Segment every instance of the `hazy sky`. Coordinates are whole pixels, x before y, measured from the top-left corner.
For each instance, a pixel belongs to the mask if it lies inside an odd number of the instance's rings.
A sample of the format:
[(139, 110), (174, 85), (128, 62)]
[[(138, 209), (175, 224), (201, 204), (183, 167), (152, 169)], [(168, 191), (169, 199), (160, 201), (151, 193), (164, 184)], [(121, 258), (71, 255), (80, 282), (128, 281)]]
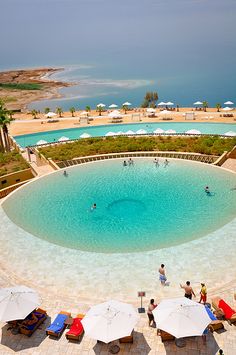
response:
[(169, 78), (181, 78), (190, 82), (197, 73), (203, 80), (207, 74), (211, 78), (218, 77), (222, 80), (227, 77), (230, 87), (235, 81), (236, 33), (235, 29), (236, 19), (236, 0), (77, 0), (0, 0), (1, 15), (0, 28), (1, 58), (0, 63), (1, 68), (48, 65), (92, 64), (98, 67), (106, 67), (106, 75), (117, 74), (125, 76), (142, 78), (153, 79), (158, 78), (163, 81)]

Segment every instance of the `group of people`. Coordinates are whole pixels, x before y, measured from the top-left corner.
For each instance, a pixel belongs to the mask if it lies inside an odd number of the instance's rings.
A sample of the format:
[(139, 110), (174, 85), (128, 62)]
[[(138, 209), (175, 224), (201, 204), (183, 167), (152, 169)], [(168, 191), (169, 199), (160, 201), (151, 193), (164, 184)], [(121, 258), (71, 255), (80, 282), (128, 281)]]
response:
[(123, 166), (129, 166), (134, 165), (134, 162), (130, 157), (128, 161), (125, 160), (123, 163)]
[[(157, 168), (158, 167), (160, 166), (159, 161), (158, 157), (157, 159), (156, 157), (153, 162)], [(164, 167), (167, 167), (169, 164), (169, 162), (166, 158), (164, 161)]]

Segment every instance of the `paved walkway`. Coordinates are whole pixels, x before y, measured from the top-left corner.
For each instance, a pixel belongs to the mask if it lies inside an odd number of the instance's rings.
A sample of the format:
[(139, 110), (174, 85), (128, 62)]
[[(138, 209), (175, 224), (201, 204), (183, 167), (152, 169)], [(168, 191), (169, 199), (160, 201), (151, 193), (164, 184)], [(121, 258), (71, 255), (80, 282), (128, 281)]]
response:
[(232, 158), (228, 159), (223, 163), (222, 167), (233, 171), (236, 172), (236, 159), (230, 159)]

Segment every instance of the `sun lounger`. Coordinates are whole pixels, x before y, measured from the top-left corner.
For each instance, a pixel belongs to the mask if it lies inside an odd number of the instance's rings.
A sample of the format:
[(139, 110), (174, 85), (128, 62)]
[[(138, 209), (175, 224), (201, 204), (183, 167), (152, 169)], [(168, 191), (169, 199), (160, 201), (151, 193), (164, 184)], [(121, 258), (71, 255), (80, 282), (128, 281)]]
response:
[(222, 314), (224, 318), (232, 323), (236, 322), (236, 311), (229, 306), (224, 300), (219, 297), (216, 297), (212, 299), (212, 305), (213, 307), (216, 311), (216, 317), (218, 314)]
[(46, 334), (51, 336), (60, 337), (60, 336), (66, 327), (66, 326), (65, 322), (67, 318), (71, 316), (71, 313), (65, 312), (66, 311), (61, 311), (56, 317), (49, 327), (46, 330)]
[(224, 329), (224, 325), (223, 325), (222, 321), (218, 320), (212, 312), (208, 306), (205, 306), (207, 312), (209, 316), (212, 321), (209, 325), (208, 328), (212, 333), (217, 330)]
[(158, 329), (157, 331), (157, 335), (160, 335), (161, 337), (162, 342), (163, 342), (171, 340), (175, 340), (175, 337), (172, 335), (162, 330)]
[(69, 340), (81, 340), (82, 337), (84, 333), (84, 329), (82, 324), (81, 321), (81, 319), (85, 316), (82, 314), (78, 314), (76, 318), (73, 319), (73, 323), (71, 325), (70, 329), (66, 334), (66, 338)]
[[(38, 327), (45, 321), (47, 317), (47, 313), (45, 310), (38, 308), (35, 310), (20, 323), (19, 328), (19, 332), (25, 335), (30, 336), (31, 336)], [(38, 318), (38, 319), (37, 323), (31, 324), (27, 324), (27, 319), (29, 319), (31, 315), (32, 314)]]
[(126, 336), (124, 337), (119, 339), (119, 342), (122, 343), (133, 343), (133, 330), (131, 334), (132, 335)]

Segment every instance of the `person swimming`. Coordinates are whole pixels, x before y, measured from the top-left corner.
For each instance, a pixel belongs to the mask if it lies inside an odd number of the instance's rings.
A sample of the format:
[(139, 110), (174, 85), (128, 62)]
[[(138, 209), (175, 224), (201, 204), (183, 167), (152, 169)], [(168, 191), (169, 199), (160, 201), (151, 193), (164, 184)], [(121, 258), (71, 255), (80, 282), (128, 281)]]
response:
[(159, 162), (158, 158), (155, 158), (153, 162), (156, 166), (157, 168), (159, 166)]
[(204, 189), (207, 194), (210, 194), (210, 191), (208, 186), (206, 186), (205, 189)]
[(169, 164), (169, 162), (166, 158), (164, 162), (164, 167), (168, 166)]
[(95, 202), (91, 207), (91, 211), (95, 210), (97, 206)]
[(125, 160), (123, 163), (123, 166), (127, 166), (127, 162)]
[(134, 164), (134, 161), (130, 158), (128, 161), (129, 166)]
[(63, 176), (68, 177), (68, 174), (66, 170), (63, 171)]

